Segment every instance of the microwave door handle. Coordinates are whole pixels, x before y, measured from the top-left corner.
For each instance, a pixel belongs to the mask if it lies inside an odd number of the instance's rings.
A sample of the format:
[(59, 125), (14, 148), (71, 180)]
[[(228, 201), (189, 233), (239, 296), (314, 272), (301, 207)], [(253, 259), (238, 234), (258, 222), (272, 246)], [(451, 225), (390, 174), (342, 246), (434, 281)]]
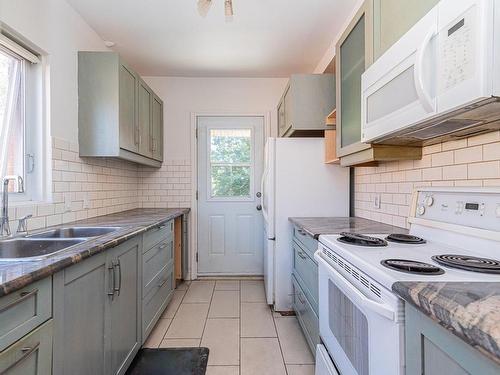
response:
[(315, 257), (318, 261), (323, 263), (327, 267), (329, 276), (335, 281), (336, 286), (344, 292), (347, 296), (351, 296), (354, 294), (359, 303), (363, 305), (373, 311), (386, 318), (393, 321), (395, 320), (395, 312), (391, 309), (383, 305), (373, 301), (368, 298), (363, 294), (354, 286), (350, 283), (339, 273), (330, 265), (316, 252)]
[(414, 82), (418, 98), (419, 98), (422, 103), (423, 107), (429, 112), (435, 112), (435, 106), (432, 99), (426, 90), (425, 90), (422, 73), (423, 67), (423, 60), (425, 52), (433, 36), (437, 34), (435, 30), (431, 30), (426, 36), (423, 41), (421, 45), (417, 50), (415, 59), (414, 76)]

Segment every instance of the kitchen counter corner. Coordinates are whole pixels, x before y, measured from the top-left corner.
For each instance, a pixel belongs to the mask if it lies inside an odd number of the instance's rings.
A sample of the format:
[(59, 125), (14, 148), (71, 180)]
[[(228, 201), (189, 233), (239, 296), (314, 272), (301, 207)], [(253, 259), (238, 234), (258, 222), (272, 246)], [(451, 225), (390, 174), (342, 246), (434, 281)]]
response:
[(393, 291), (407, 302), (476, 349), (500, 365), (500, 282), (475, 282), (471, 283), (459, 282), (397, 282), (392, 286)]

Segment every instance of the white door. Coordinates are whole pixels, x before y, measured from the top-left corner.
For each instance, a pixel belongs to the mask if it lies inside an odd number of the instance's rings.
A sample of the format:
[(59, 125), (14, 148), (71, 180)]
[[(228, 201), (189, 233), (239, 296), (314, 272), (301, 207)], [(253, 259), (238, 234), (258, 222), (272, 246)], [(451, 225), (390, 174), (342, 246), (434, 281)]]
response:
[(264, 117), (227, 117), (201, 116), (197, 118), (198, 136), (198, 275), (263, 275), (263, 220), (261, 211), (260, 186), (263, 165)]

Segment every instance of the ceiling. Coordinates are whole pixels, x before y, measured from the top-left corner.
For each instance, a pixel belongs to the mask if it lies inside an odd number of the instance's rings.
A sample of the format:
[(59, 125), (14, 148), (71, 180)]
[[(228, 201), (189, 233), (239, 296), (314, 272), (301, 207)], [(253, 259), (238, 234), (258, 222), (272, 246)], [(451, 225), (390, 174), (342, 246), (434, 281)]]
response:
[(117, 43), (113, 49), (119, 52), (141, 75), (158, 76), (221, 76), (244, 77), (285, 77), (293, 73), (308, 73), (312, 72), (348, 17), (358, 1), (354, 0), (233, 0), (234, 14), (232, 22), (225, 22), (223, 0), (212, 0), (212, 8), (205, 19), (197, 13), (197, 0), (67, 0), (102, 38)]

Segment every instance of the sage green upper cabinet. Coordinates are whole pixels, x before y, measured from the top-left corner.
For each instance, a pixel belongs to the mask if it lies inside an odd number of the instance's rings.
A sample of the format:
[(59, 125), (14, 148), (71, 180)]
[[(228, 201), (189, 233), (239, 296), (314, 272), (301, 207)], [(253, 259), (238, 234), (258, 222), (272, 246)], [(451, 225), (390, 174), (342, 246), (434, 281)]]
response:
[(152, 148), (153, 158), (159, 161), (163, 161), (163, 101), (157, 96), (153, 94), (152, 103), (152, 131), (151, 129), (152, 137), (151, 141), (152, 143)]
[(325, 123), (325, 119), (335, 108), (335, 76), (332, 74), (296, 74), (291, 76), (288, 84), (278, 106), (278, 131), (280, 137), (323, 136), (324, 131), (327, 127)]
[[(153, 145), (152, 140), (157, 139), (157, 149), (163, 149), (163, 138), (154, 138), (153, 129), (153, 120), (154, 93), (135, 71), (123, 61), (117, 53), (111, 52), (94, 52), (80, 51), (78, 55), (79, 130), (79, 140), (80, 156), (91, 157), (110, 157), (123, 159), (142, 164), (155, 167), (161, 167), (162, 157), (154, 157)], [(163, 114), (155, 125), (157, 133), (163, 133)]]
[(153, 93), (146, 83), (139, 79), (138, 90), (138, 134), (139, 154), (153, 158), (152, 141), (153, 137), (152, 130), (152, 111)]
[(338, 78), (337, 87), (337, 155), (343, 156), (370, 148), (369, 144), (361, 144), (361, 75), (372, 62), (373, 56), (373, 43), (372, 24), (373, 0), (367, 0), (360, 8), (338, 41), (336, 48), (336, 74)]
[(336, 129), (337, 143), (336, 152), (342, 166), (365, 165), (373, 165), (380, 161), (421, 159), (421, 147), (410, 147), (379, 145), (372, 145), (361, 142), (361, 80), (363, 72), (373, 63), (373, 20), (374, 0), (366, 0), (362, 5), (341, 36), (336, 46), (336, 74), (337, 80), (336, 91), (337, 108), (336, 117)]
[(374, 31), (374, 58), (377, 59), (401, 37), (419, 20), (440, 1), (438, 0), (374, 0), (374, 19), (373, 23)]
[(136, 153), (138, 152), (138, 129), (136, 123), (136, 112), (137, 90), (136, 90), (138, 79), (137, 75), (128, 67), (124, 64), (120, 62), (119, 69), (119, 125), (120, 147), (126, 150)]

